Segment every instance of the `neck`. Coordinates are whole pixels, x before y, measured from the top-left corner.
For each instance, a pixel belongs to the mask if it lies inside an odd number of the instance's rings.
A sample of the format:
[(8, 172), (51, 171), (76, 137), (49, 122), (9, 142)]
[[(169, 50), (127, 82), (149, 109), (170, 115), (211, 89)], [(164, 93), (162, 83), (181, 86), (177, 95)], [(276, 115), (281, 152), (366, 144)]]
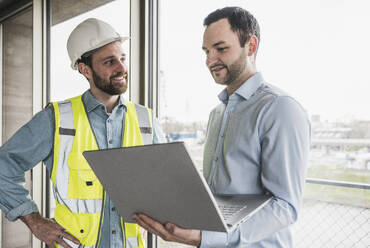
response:
[(255, 71), (257, 70), (253, 69), (244, 74), (242, 74), (234, 81), (228, 85), (226, 89), (229, 97), (231, 95), (242, 85), (251, 77), (257, 72)]
[(93, 96), (101, 103), (106, 107), (108, 113), (111, 113), (114, 107), (117, 106), (119, 101), (120, 95), (110, 95), (96, 88), (91, 88), (90, 91)]

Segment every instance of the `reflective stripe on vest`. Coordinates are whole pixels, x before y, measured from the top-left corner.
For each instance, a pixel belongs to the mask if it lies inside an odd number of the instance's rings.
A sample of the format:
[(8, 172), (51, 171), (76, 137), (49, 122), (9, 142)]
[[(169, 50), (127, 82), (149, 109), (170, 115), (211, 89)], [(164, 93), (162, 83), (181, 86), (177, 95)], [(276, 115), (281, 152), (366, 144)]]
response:
[[(82, 101), (80, 96), (62, 102), (53, 103), (55, 118), (54, 159), (51, 177), (53, 184), (54, 195), (56, 200), (55, 219), (60, 224), (69, 232), (81, 241), (84, 246), (94, 248), (98, 246), (104, 207), (103, 188), (81, 153), (86, 150), (97, 150), (98, 147)], [(124, 147), (151, 144), (153, 139), (152, 120), (151, 111), (145, 107), (128, 102), (126, 102), (127, 110), (125, 117), (125, 123), (122, 143)], [(126, 240), (127, 247), (144, 247), (139, 226), (135, 224), (124, 223), (123, 234)]]

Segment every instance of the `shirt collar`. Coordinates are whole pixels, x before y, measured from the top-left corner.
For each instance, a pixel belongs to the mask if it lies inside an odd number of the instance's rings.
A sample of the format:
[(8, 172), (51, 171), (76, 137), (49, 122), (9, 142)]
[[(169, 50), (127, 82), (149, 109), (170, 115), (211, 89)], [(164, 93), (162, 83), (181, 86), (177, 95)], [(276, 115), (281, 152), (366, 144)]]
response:
[[(86, 90), (82, 96), (82, 99), (83, 101), (87, 112), (90, 112), (95, 109), (99, 106), (105, 106), (97, 100), (91, 93), (90, 90), (87, 90), (87, 92)], [(118, 107), (123, 106), (125, 109), (126, 107), (126, 101), (123, 95), (124, 94), (121, 94), (119, 100)]]
[[(264, 81), (261, 73), (257, 72), (238, 88), (232, 95), (235, 94), (247, 100), (252, 96), (263, 83)], [(222, 90), (218, 96), (219, 100), (223, 102), (226, 105), (229, 99), (226, 88)]]

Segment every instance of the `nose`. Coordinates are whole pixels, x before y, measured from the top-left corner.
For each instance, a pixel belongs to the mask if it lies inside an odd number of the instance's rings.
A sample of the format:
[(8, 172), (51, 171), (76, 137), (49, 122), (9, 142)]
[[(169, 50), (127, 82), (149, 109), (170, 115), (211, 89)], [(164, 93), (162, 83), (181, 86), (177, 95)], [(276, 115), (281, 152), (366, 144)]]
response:
[(218, 58), (216, 54), (217, 53), (215, 53), (211, 51), (207, 54), (206, 63), (207, 67), (209, 68), (218, 62), (219, 59)]
[(116, 70), (120, 72), (126, 73), (127, 71), (127, 67), (125, 62), (124, 61), (120, 61), (117, 63), (117, 67)]

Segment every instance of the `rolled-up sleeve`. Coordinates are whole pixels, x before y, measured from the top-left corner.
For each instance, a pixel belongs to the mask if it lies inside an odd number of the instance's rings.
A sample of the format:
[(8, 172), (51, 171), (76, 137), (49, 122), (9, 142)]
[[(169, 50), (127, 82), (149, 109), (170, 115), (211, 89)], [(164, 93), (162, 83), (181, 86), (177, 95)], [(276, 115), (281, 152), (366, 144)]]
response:
[(0, 149), (0, 207), (7, 219), (13, 221), (22, 216), (38, 211), (38, 207), (32, 200), (28, 191), (24, 188), (25, 180), (25, 172), (31, 169), (40, 162), (51, 156), (53, 141), (53, 122), (52, 109), (48, 107), (37, 114), (26, 124), (17, 131)]

